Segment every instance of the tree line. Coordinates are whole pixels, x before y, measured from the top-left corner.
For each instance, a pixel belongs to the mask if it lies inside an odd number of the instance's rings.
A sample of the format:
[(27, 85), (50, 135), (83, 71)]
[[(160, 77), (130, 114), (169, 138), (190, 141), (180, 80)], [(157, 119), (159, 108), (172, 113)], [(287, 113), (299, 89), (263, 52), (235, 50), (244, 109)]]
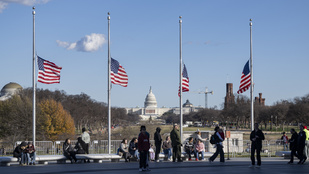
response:
[[(83, 93), (78, 95), (68, 95), (63, 91), (56, 90), (56, 91), (37, 89), (36, 94), (36, 139), (39, 140), (53, 140), (52, 141), (66, 138), (80, 133), (83, 126), (89, 130), (95, 130), (103, 132), (106, 132), (107, 124), (107, 111), (108, 109), (106, 103), (98, 102), (92, 99), (87, 95)], [(20, 93), (5, 101), (0, 101), (0, 139), (6, 141), (14, 143), (15, 141), (22, 140), (32, 141), (33, 116), (32, 97), (33, 93), (31, 88), (27, 88), (20, 91)], [(111, 116), (111, 120), (112, 124), (130, 125), (138, 121), (139, 117), (133, 114), (127, 115), (125, 109), (112, 107)]]
[[(305, 125), (309, 123), (309, 94), (302, 97), (296, 97), (291, 100), (282, 100), (275, 103), (271, 106), (267, 106), (261, 105), (254, 103), (254, 117), (256, 122), (261, 124), (265, 130), (272, 130), (276, 127), (281, 128), (282, 131), (285, 126), (293, 125), (297, 125), (301, 123)], [(251, 122), (251, 102), (249, 98), (245, 96), (241, 95), (236, 95), (234, 102), (230, 103), (224, 108), (220, 110), (216, 108), (203, 109), (198, 112), (194, 112), (187, 114), (183, 116), (184, 123), (187, 121), (201, 121), (203, 125), (207, 125), (211, 126), (214, 121), (218, 121), (221, 125), (225, 126), (234, 127), (235, 129), (244, 128), (250, 128)], [(171, 113), (165, 113), (162, 117), (168, 123), (176, 123), (180, 120), (178, 115)]]
[[(83, 127), (95, 132), (101, 136), (96, 138), (103, 139), (107, 137), (107, 104), (93, 100), (87, 95), (83, 93), (76, 95), (69, 95), (62, 91), (57, 90), (55, 91), (36, 89), (36, 130), (37, 140), (55, 140), (64, 139), (69, 136), (74, 136), (80, 133)], [(5, 141), (14, 142), (20, 140), (32, 141), (32, 89), (28, 88), (21, 91), (20, 93), (5, 101), (0, 101), (0, 140)], [(254, 107), (255, 122), (260, 123), (264, 129), (273, 129), (273, 126), (282, 128), (289, 125), (296, 125), (300, 123), (306, 124), (309, 123), (309, 95), (302, 97), (297, 97), (291, 100), (285, 100), (279, 101), (270, 106), (266, 106), (255, 104)], [(242, 95), (236, 95), (234, 102), (230, 103), (222, 110), (215, 108), (203, 109), (198, 112), (193, 112), (183, 116), (184, 122), (189, 121), (200, 121), (205, 125), (211, 126), (216, 120), (223, 126), (235, 127), (236, 129), (245, 128), (250, 128), (251, 111), (250, 110), (251, 106), (250, 99)], [(126, 114), (125, 108), (119, 108), (113, 107), (111, 113), (111, 120), (113, 125), (120, 125), (123, 127), (128, 127), (128, 125), (135, 125), (139, 120), (139, 116), (135, 114)], [(179, 116), (171, 112), (163, 114), (162, 118), (169, 124), (174, 123), (179, 123)]]

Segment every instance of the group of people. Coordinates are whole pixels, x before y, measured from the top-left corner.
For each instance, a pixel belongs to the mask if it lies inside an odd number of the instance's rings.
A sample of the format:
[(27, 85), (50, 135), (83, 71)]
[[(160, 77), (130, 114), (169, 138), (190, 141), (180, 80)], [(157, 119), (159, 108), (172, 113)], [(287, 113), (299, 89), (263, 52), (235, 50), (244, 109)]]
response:
[(125, 160), (125, 162), (129, 162), (131, 158), (132, 157), (133, 157), (138, 160), (139, 160), (139, 155), (137, 147), (138, 145), (138, 140), (135, 136), (130, 142), (128, 146), (128, 142), (126, 138), (123, 139), (121, 143), (119, 148), (118, 148), (117, 152), (120, 156), (121, 154)]
[(305, 162), (309, 157), (309, 132), (306, 126), (301, 125), (299, 126), (300, 130), (300, 131), (297, 135), (297, 131), (296, 133), (295, 129), (291, 129), (290, 131), (292, 135), (290, 139), (288, 140), (290, 144), (291, 156), (290, 160), (288, 163), (288, 164), (292, 164), (294, 161), (294, 156), (298, 158), (299, 160), (298, 164), (304, 164)]
[[(78, 137), (77, 140), (76, 145), (75, 143), (74, 149), (71, 144), (71, 141), (68, 137), (65, 141), (63, 145), (63, 155), (68, 159), (72, 162), (71, 163), (77, 162), (76, 154), (89, 154), (89, 150), (90, 136), (88, 132), (87, 132), (85, 128), (82, 128), (82, 132), (81, 137)], [(90, 162), (89, 158), (88, 160), (84, 160), (84, 162)]]
[[(154, 134), (155, 150), (152, 147), (149, 140), (149, 134), (146, 130), (146, 126), (141, 126), (138, 138), (134, 137), (128, 145), (127, 139), (123, 139), (117, 151), (122, 154), (126, 162), (129, 162), (131, 157), (134, 157), (139, 160), (139, 171), (149, 171), (150, 152), (154, 154), (152, 158), (157, 162), (159, 162), (159, 155), (161, 151), (161, 147), (168, 160), (175, 162), (182, 162), (181, 153), (182, 144), (178, 125), (174, 124), (173, 129), (162, 145), (161, 128), (157, 127)], [(300, 132), (298, 133), (293, 129), (290, 130), (292, 135), (290, 139), (284, 134), (282, 138), (284, 142), (290, 142), (291, 158), (288, 164), (292, 164), (295, 155), (299, 160), (298, 164), (304, 164), (309, 156), (309, 131), (306, 126), (300, 125)], [(73, 149), (71, 144), (70, 139), (66, 139), (63, 145), (63, 155), (73, 163), (77, 161), (76, 154), (89, 154), (89, 149), (90, 137), (85, 128), (83, 128), (81, 137), (78, 138), (74, 148)], [(255, 122), (254, 129), (250, 134), (251, 146), (251, 160), (252, 164), (250, 167), (255, 167), (255, 154), (256, 152), (257, 164), (256, 168), (261, 166), (261, 158), (260, 153), (262, 149), (262, 142), (265, 138), (264, 133), (259, 128), (259, 124)], [(201, 132), (198, 130), (194, 136), (189, 138), (183, 147), (189, 157), (189, 161), (192, 161), (192, 153), (197, 161), (199, 160), (199, 156), (201, 153), (201, 160), (204, 160), (204, 155), (205, 149), (203, 141), (201, 137)], [(30, 142), (23, 142), (16, 147), (12, 155), (20, 160), (20, 165), (35, 165), (35, 157), (36, 155), (34, 145)], [(209, 158), (209, 162), (213, 162), (220, 153), (220, 162), (225, 162), (222, 142), (224, 141), (225, 137), (223, 131), (218, 126), (214, 128), (215, 132), (210, 138), (210, 142), (216, 148), (216, 152)]]
[(21, 166), (28, 165), (35, 165), (35, 161), (36, 155), (34, 145), (30, 142), (26, 143), (24, 140), (22, 143), (17, 146), (16, 147), (13, 152), (13, 157), (19, 158), (18, 159), (19, 163)]

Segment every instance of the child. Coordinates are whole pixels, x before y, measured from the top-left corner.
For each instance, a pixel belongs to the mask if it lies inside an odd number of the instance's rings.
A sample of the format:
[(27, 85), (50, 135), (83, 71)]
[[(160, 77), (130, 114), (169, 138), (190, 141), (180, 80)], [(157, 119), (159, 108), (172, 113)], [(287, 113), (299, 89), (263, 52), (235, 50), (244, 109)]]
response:
[(148, 163), (148, 152), (150, 148), (149, 134), (150, 133), (146, 132), (146, 128), (145, 126), (141, 126), (140, 133), (138, 137), (138, 149), (140, 156), (139, 167), (139, 171), (150, 171)]
[(204, 153), (205, 149), (204, 144), (202, 141), (203, 140), (198, 139), (197, 142), (195, 151), (196, 153), (196, 160), (197, 162), (199, 158), (199, 154), (201, 154), (202, 158), (203, 161), (204, 159)]
[(153, 161), (155, 160), (155, 154), (152, 143), (150, 146), (149, 152), (150, 156), (150, 160)]

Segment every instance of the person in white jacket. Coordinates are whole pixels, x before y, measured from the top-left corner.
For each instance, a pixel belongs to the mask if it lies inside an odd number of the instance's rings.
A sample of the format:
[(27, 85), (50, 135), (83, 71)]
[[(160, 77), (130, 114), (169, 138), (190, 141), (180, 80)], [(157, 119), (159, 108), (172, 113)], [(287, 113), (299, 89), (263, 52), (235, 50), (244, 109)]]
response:
[[(81, 137), (82, 139), (85, 143), (85, 147), (84, 151), (87, 153), (85, 154), (89, 154), (89, 150), (90, 136), (88, 132), (87, 133), (86, 128), (82, 128), (82, 132)], [(89, 163), (90, 162), (89, 158), (87, 162)]]

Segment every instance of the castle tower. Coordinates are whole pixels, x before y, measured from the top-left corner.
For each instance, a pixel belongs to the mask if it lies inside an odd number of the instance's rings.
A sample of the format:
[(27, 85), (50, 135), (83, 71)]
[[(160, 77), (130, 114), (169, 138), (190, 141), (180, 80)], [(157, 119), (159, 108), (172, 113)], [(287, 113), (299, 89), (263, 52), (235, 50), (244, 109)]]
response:
[(235, 98), (233, 94), (233, 83), (227, 83), (226, 86), (226, 94), (224, 106), (225, 108), (229, 105), (227, 104), (233, 103), (236, 101), (234, 100)]
[(262, 98), (262, 93), (259, 93), (259, 97), (255, 97), (255, 102), (259, 104), (260, 105), (265, 106), (265, 98)]

